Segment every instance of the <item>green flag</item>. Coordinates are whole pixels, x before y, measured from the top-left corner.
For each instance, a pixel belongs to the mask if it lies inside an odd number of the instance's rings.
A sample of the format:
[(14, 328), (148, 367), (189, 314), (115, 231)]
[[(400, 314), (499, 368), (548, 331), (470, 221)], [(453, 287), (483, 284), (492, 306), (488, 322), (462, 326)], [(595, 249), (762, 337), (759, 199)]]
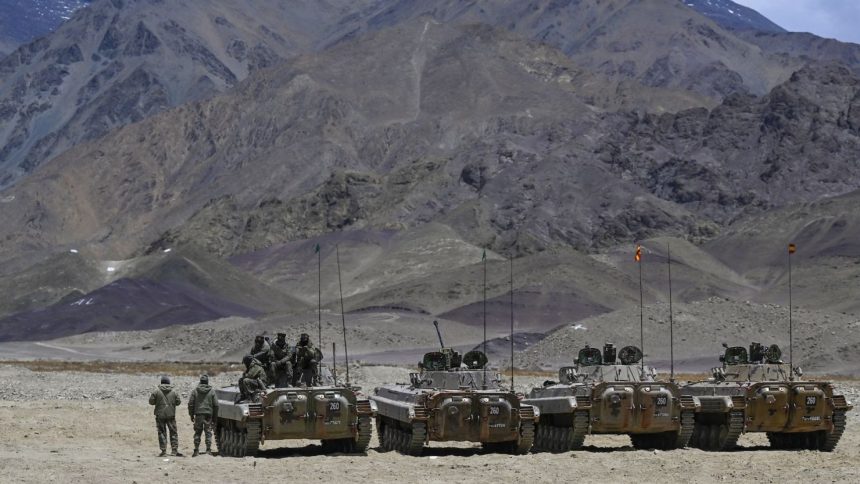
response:
[(320, 251), (320, 245), (317, 243), (315, 246), (314, 252), (317, 253), (321, 252)]
[(482, 255), (482, 259), (481, 259), (482, 261), (486, 260), (486, 249), (484, 249)]

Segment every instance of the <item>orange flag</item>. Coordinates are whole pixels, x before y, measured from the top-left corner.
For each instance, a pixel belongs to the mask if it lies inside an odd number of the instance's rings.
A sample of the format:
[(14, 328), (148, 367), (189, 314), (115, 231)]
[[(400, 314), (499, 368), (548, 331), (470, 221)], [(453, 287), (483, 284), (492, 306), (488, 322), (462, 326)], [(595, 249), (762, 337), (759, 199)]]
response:
[(789, 254), (792, 254), (796, 252), (796, 245), (792, 243), (790, 243), (788, 247), (788, 250)]
[(637, 245), (635, 255), (635, 260), (636, 262), (640, 262), (641, 260), (641, 245)]

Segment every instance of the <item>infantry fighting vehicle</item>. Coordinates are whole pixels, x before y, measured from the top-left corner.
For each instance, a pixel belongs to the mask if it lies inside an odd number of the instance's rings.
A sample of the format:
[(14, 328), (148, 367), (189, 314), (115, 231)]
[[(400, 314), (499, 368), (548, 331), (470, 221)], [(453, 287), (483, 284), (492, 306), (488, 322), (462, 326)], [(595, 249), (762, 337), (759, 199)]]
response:
[(534, 408), (521, 402), (521, 397), (500, 386), (501, 379), (498, 373), (487, 371), (487, 356), (481, 351), (471, 351), (463, 355), (445, 346), (439, 333), (441, 350), (425, 354), (420, 366), (422, 371), (410, 375), (411, 382), (377, 387), (371, 399), (378, 405), (377, 431), (383, 450), (394, 450), (411, 455), (419, 455), (428, 441), (456, 441), (479, 442), (490, 451), (518, 454), (528, 453), (532, 446), (535, 426), (538, 416)]
[(215, 434), (219, 454), (223, 456), (239, 457), (255, 455), (262, 444), (267, 440), (306, 439), (322, 441), (324, 452), (365, 453), (371, 440), (371, 421), (375, 414), (374, 404), (361, 393), (358, 388), (337, 384), (328, 367), (320, 365), (321, 386), (284, 388), (269, 388), (255, 396), (252, 401), (240, 401), (240, 392), (238, 386), (231, 386), (215, 390), (219, 405)]
[(765, 432), (772, 447), (779, 449), (805, 449), (833, 452), (845, 428), (845, 415), (852, 407), (843, 395), (836, 395), (830, 382), (799, 380), (802, 374), (797, 368), (793, 370), (781, 360), (782, 352), (777, 345), (766, 346), (753, 342), (749, 348), (724, 346), (726, 351), (720, 358), (722, 366), (713, 369), (713, 379), (689, 384), (682, 389), (682, 394), (695, 398), (700, 407), (690, 445), (707, 450), (729, 450), (735, 446), (739, 436), (745, 432)]
[(581, 448), (587, 434), (629, 434), (634, 448), (675, 449), (685, 447), (693, 431), (695, 406), (693, 398), (682, 396), (679, 387), (674, 383), (655, 381), (656, 373), (653, 368), (638, 364), (643, 356), (641, 350), (633, 345), (617, 351), (613, 344), (605, 344), (602, 354), (598, 348), (586, 347), (580, 350), (574, 366), (560, 368), (558, 382), (547, 381), (542, 388), (533, 388), (524, 402), (540, 410), (540, 421), (536, 431), (535, 450), (561, 452)]

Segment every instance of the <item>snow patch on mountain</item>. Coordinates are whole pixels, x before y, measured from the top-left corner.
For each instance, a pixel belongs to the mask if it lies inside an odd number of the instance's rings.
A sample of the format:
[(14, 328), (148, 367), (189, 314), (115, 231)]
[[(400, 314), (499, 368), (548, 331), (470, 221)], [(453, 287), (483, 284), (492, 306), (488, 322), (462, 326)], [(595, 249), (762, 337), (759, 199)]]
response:
[(681, 2), (725, 28), (733, 30), (753, 30), (767, 32), (787, 32), (783, 28), (768, 19), (757, 11), (729, 0), (681, 0)]

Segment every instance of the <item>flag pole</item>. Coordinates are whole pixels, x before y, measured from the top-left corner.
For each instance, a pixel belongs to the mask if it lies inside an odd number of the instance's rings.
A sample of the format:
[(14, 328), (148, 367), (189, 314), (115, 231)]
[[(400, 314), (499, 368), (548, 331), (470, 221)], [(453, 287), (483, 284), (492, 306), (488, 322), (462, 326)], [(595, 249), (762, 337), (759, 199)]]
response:
[[(486, 249), (484, 249), (482, 257), (483, 267), (483, 351), (486, 358), (487, 354), (487, 338), (486, 315), (486, 288), (487, 275), (486, 264)], [(486, 371), (486, 363), (483, 369), (483, 389), (487, 390)]]
[(668, 272), (669, 294), (669, 308), (670, 330), (670, 382), (674, 382), (674, 350), (673, 327), (673, 314), (672, 291), (671, 266), (671, 258), (670, 245), (667, 241), (667, 256)]

